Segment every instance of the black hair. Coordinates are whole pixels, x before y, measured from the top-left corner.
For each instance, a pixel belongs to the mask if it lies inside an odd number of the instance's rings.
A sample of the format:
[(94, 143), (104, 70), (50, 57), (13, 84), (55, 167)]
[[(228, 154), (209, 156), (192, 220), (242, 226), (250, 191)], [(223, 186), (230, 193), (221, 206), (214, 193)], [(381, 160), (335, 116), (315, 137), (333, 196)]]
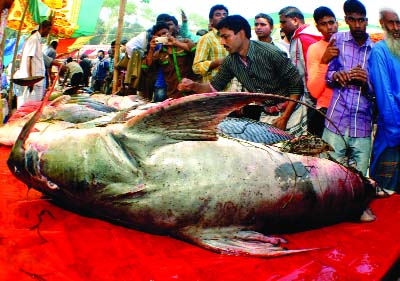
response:
[(127, 44), (128, 40), (126, 39), (122, 39), (120, 43), (120, 44), (125, 46)]
[(57, 41), (53, 41), (50, 43), (50, 47), (51, 45), (55, 50), (57, 48), (58, 44), (58, 42)]
[(103, 55), (105, 55), (105, 52), (102, 50), (98, 50), (98, 52), (96, 53), (102, 52)]
[(116, 42), (116, 40), (113, 40), (110, 45), (113, 46), (115, 46)]
[(272, 17), (267, 14), (263, 13), (260, 13), (256, 15), (255, 18), (256, 19), (263, 18), (267, 20), (271, 27), (272, 29), (274, 24)]
[(174, 26), (178, 26), (178, 21), (174, 16), (170, 16), (170, 18), (166, 21), (171, 21), (176, 25)]
[(215, 11), (218, 10), (224, 10), (228, 13), (229, 13), (228, 8), (223, 5), (219, 4), (217, 5), (213, 5), (215, 6), (211, 7), (209, 14), (209, 19), (212, 19)]
[(164, 22), (160, 22), (156, 24), (152, 27), (152, 29), (151, 34), (153, 35), (160, 30), (165, 29), (169, 30), (169, 28), (168, 24), (167, 24)]
[(357, 13), (366, 16), (366, 11), (365, 7), (360, 1), (356, 0), (348, 0), (344, 2), (343, 8), (345, 15), (347, 15), (351, 13)]
[(82, 54), (80, 57), (81, 61), (82, 60), (88, 57), (88, 55), (86, 54)]
[(320, 6), (314, 10), (313, 16), (315, 23), (318, 23), (319, 20), (326, 16), (328, 16), (332, 17), (336, 19), (335, 15), (330, 8), (324, 6)]
[(68, 57), (66, 61), (68, 63), (73, 61), (72, 57)]
[(164, 22), (169, 20), (170, 16), (171, 15), (167, 14), (163, 13), (165, 14), (159, 14), (156, 19), (156, 24), (160, 22)]
[(303, 21), (304, 21), (304, 16), (302, 12), (296, 7), (292, 6), (288, 6), (286, 7), (281, 9), (278, 14), (280, 15), (284, 15), (286, 17), (293, 18), (297, 18)]
[(52, 26), (52, 25), (51, 21), (47, 20), (44, 20), (44, 21), (40, 23), (39, 28), (39, 29), (48, 27)]
[(244, 30), (246, 36), (249, 40), (251, 37), (251, 29), (250, 25), (246, 19), (239, 15), (231, 15), (233, 16), (228, 16), (220, 21), (217, 25), (216, 28), (219, 30), (223, 28), (226, 28), (235, 32), (233, 33), (236, 34), (241, 30)]

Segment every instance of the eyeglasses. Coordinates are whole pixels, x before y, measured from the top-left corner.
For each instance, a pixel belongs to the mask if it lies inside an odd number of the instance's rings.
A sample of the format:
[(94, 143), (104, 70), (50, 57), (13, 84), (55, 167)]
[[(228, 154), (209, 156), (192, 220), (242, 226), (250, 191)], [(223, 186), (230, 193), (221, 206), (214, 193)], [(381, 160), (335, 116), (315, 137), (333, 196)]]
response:
[(351, 16), (346, 16), (346, 19), (350, 22), (352, 23), (357, 22), (361, 24), (362, 23), (366, 22), (369, 19), (365, 17), (359, 18), (355, 18)]

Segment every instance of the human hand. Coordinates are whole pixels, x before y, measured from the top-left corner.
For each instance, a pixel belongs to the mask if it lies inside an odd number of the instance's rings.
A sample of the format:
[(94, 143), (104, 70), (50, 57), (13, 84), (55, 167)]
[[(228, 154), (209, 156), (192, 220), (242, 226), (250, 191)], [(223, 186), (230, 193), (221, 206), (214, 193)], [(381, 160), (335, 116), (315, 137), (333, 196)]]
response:
[(154, 50), (156, 47), (157, 46), (156, 39), (158, 36), (153, 36), (150, 41), (149, 48), (150, 46), (150, 49)]
[(337, 39), (332, 39), (329, 43), (321, 59), (321, 64), (328, 64), (332, 58), (337, 57), (339, 54), (339, 49), (334, 45), (336, 40)]
[(181, 16), (182, 22), (187, 22), (187, 20), (188, 20), (186, 15), (184, 11), (181, 9)]
[(344, 70), (340, 70), (342, 71), (336, 71), (333, 75), (332, 77), (334, 80), (335, 81), (343, 87), (345, 87), (351, 79), (349, 73)]
[(281, 116), (279, 117), (272, 122), (272, 125), (282, 130), (286, 130), (286, 126), (288, 121), (288, 119), (283, 116)]
[(362, 86), (363, 85), (367, 82), (367, 72), (360, 66), (362, 65), (357, 65), (356, 67), (352, 68), (349, 72), (351, 83), (354, 84)]
[(179, 85), (178, 83), (177, 89), (180, 91), (190, 91), (194, 90), (196, 84), (197, 83), (192, 80), (185, 78), (184, 77)]

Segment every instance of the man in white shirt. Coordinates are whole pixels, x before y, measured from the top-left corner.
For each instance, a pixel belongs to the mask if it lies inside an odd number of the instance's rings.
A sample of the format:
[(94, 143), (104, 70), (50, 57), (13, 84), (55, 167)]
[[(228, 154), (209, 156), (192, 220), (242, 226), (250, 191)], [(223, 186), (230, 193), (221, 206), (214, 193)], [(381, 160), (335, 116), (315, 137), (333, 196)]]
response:
[[(37, 79), (44, 78), (45, 74), (45, 66), (43, 56), (41, 41), (41, 37), (46, 37), (50, 33), (51, 27), (51, 21), (45, 20), (39, 25), (39, 29), (32, 34), (26, 41), (23, 49), (21, 58), (20, 69), (14, 74), (14, 79), (25, 79), (27, 78), (32, 80)], [(29, 101), (39, 101), (43, 98), (44, 90), (44, 82), (45, 81), (41, 80), (32, 86), (26, 86), (23, 91), (21, 95), (17, 97), (17, 109), (23, 104)]]

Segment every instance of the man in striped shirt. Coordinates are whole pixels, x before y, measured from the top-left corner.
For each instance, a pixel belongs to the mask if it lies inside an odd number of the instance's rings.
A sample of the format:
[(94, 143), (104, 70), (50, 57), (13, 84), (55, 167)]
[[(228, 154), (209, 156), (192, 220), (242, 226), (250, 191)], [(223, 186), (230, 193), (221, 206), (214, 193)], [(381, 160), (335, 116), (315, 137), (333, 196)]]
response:
[(228, 16), (228, 10), (225, 6), (221, 5), (214, 5), (210, 10), (209, 17), (209, 21), (212, 28), (209, 32), (200, 38), (197, 44), (195, 57), (193, 63), (193, 73), (202, 75), (202, 82), (209, 82), (216, 73), (223, 60), (228, 54), (226, 50), (222, 45), (220, 41), (221, 39), (215, 26), (223, 19)]
[[(229, 53), (221, 65), (219, 71), (212, 79), (210, 83), (198, 83), (188, 79), (183, 79), (179, 87), (182, 90), (192, 90), (198, 93), (222, 91), (232, 78), (236, 77), (249, 92), (271, 93), (297, 99), (303, 94), (303, 84), (296, 68), (285, 55), (285, 54), (273, 45), (262, 42), (250, 40), (251, 34), (251, 29), (249, 24), (246, 19), (238, 15), (225, 17), (217, 26), (221, 37), (221, 44), (226, 48)], [(295, 102), (290, 102), (283, 113), (272, 124), (284, 130), (295, 106)], [(282, 101), (268, 101), (272, 105)]]
[(331, 145), (335, 151), (330, 154), (333, 158), (342, 163), (348, 165), (353, 161), (357, 170), (366, 175), (369, 163), (371, 147), (372, 115), (372, 105), (370, 97), (373, 95), (373, 90), (369, 79), (367, 63), (373, 44), (366, 32), (368, 21), (365, 8), (363, 4), (357, 0), (347, 0), (344, 4), (345, 21), (349, 27), (350, 31), (337, 33), (332, 36), (331, 40), (335, 40), (335, 45), (339, 50), (339, 56), (332, 59), (329, 64), (326, 78), (329, 87), (333, 88), (333, 94), (327, 114), (323, 135), (323, 139)]

